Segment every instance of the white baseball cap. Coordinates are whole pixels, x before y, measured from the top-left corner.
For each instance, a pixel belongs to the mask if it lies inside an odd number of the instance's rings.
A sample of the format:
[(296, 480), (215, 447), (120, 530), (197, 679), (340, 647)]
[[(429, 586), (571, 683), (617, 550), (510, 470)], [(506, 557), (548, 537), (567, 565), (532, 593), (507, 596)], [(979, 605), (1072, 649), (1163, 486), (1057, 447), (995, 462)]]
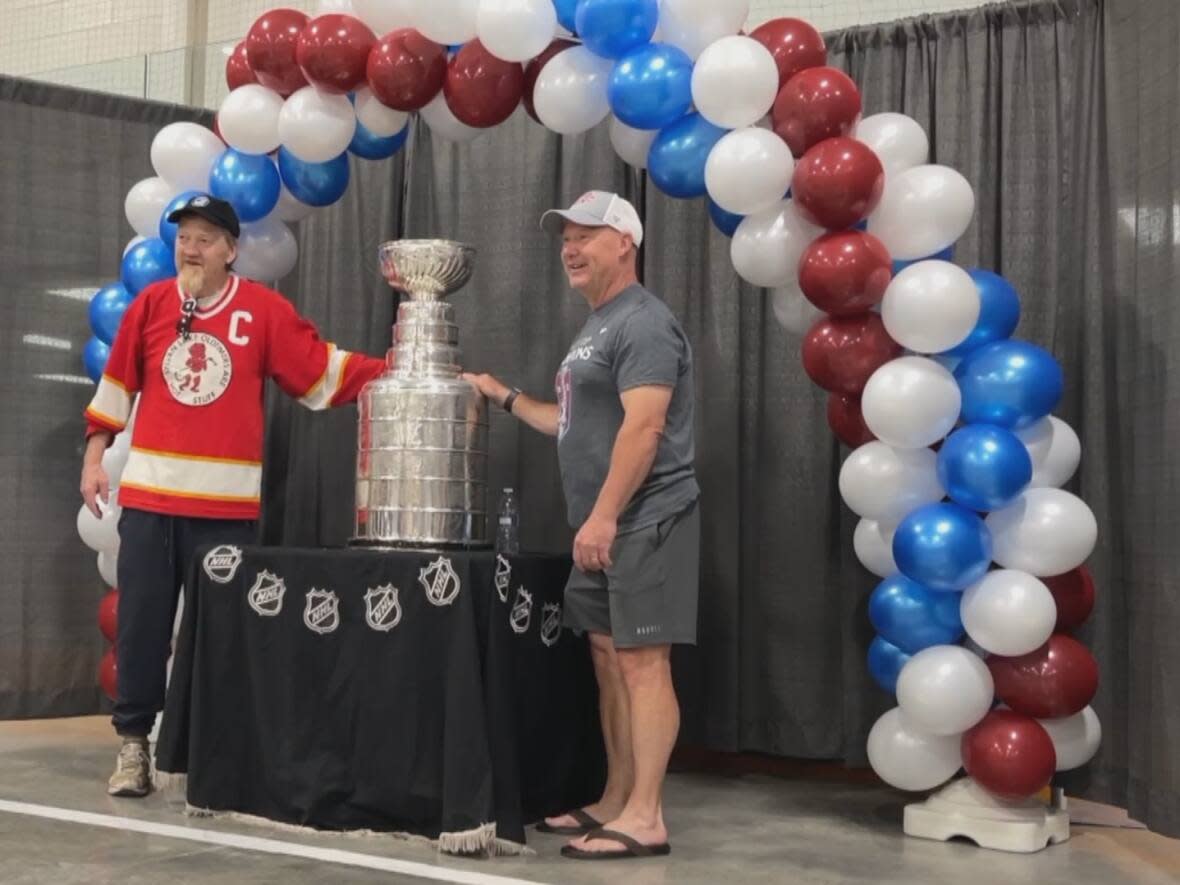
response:
[(567, 210), (548, 210), (541, 217), (541, 230), (552, 233), (561, 233), (565, 221), (591, 227), (609, 226), (621, 233), (631, 234), (634, 244), (638, 247), (643, 239), (643, 226), (636, 210), (630, 202), (614, 193), (594, 190), (584, 193)]

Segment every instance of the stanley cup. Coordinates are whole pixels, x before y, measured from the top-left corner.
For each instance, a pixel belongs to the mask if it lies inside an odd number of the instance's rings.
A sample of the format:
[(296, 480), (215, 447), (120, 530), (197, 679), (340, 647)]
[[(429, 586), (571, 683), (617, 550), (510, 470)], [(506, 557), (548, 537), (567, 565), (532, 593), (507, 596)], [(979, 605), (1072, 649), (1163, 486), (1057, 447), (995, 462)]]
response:
[(392, 286), (409, 296), (399, 307), (386, 373), (365, 386), (360, 395), (356, 497), (356, 530), (354, 545), (403, 547), (475, 547), (488, 545), (487, 499), (488, 403), (472, 384), (460, 379), (461, 357), (453, 306), (443, 299), (470, 280), (474, 248), (447, 240), (405, 240), (385, 243), (379, 249), (380, 266)]

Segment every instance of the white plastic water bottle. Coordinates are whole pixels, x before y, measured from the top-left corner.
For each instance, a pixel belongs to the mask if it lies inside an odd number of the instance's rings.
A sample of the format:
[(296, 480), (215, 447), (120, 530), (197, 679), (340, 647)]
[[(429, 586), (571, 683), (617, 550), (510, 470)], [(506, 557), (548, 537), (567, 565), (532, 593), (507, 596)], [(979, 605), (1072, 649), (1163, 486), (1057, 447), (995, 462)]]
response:
[(519, 552), (519, 512), (515, 494), (513, 488), (504, 488), (501, 496), (498, 514), (498, 522), (496, 540), (496, 552), (506, 554), (515, 554)]

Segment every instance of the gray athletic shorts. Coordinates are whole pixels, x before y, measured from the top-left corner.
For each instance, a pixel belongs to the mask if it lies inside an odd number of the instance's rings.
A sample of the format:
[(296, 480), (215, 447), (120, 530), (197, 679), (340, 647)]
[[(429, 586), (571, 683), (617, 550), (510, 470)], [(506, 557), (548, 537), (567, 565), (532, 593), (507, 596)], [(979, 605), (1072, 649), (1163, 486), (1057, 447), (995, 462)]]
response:
[(563, 624), (579, 633), (589, 631), (610, 634), (616, 647), (624, 648), (671, 644), (696, 644), (700, 529), (698, 505), (695, 500), (687, 509), (658, 523), (618, 536), (611, 549), (612, 565), (602, 572), (584, 573), (574, 565), (565, 590)]

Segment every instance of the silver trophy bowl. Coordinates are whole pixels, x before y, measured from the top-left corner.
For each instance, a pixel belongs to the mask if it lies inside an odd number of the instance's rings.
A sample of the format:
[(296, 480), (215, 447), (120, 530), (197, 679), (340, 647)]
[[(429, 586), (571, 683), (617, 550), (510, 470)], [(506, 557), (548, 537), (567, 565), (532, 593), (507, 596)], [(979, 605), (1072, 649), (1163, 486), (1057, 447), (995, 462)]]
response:
[(456, 291), (468, 282), (473, 271), (475, 248), (459, 242), (444, 240), (402, 240), (386, 242), (379, 247), (379, 260), (384, 275), (393, 287), (408, 294), (413, 300), (438, 300)]

